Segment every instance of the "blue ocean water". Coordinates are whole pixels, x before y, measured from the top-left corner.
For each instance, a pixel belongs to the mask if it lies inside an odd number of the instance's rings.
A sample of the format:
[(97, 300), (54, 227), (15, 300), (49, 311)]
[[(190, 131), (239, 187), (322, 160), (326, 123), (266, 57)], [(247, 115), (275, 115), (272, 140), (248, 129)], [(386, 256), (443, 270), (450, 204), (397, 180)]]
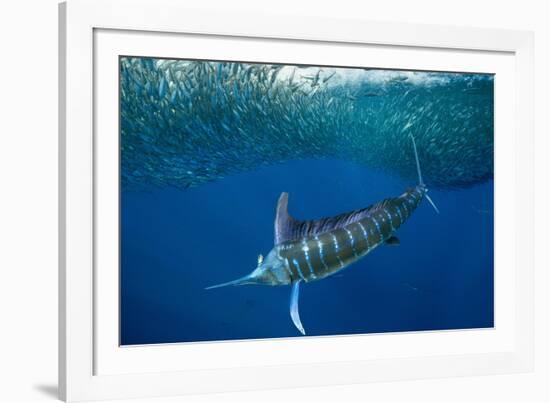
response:
[[(276, 202), (282, 190), (290, 193), (289, 212), (298, 219), (320, 218), (364, 207), (388, 197), (397, 196), (414, 183), (340, 159), (305, 159), (282, 163), (228, 176), (223, 179), (187, 189), (162, 188), (145, 190), (123, 190), (121, 196), (121, 345), (287, 337), (300, 336), (289, 316), (290, 287), (246, 286), (205, 290), (206, 286), (235, 279), (251, 272), (256, 266), (257, 255), (267, 253), (273, 246), (273, 225)], [(380, 246), (364, 258), (334, 276), (301, 286), (300, 305), (301, 318), (309, 336), (493, 327), (493, 181), (458, 190), (431, 190), (430, 195), (441, 210), (438, 215), (425, 200), (396, 234), (402, 243), (398, 246)]]
[(204, 289), (246, 275), (256, 268), (258, 254), (266, 255), (273, 248), (275, 208), (280, 193), (289, 192), (289, 213), (302, 220), (332, 216), (366, 207), (387, 198), (397, 196), (419, 183), (411, 138), (415, 139), (424, 180), (441, 213), (437, 215), (425, 199), (398, 231), (400, 246), (381, 245), (359, 261), (326, 279), (301, 285), (300, 316), (308, 336), (493, 327), (493, 209), (494, 77), (490, 74), (451, 73), (207, 61), (121, 57), (120, 62), (121, 249), (120, 276), (121, 341), (122, 345), (289, 337), (300, 336), (289, 315), (290, 286), (247, 286)]

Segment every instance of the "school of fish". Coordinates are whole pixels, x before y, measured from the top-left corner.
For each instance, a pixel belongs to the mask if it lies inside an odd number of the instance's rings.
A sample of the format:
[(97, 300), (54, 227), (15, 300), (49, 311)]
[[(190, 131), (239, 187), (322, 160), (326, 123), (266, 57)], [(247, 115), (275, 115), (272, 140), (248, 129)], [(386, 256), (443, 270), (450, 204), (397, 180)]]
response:
[(493, 76), (488, 74), (418, 72), (361, 68), (339, 68), (325, 67), (120, 57), (120, 112), (121, 182), (125, 190), (165, 187), (189, 188), (220, 179), (226, 176), (292, 160), (310, 158), (334, 158), (347, 160), (409, 180), (414, 180), (414, 161), (410, 151), (410, 136), (414, 134), (427, 185), (431, 188), (462, 188), (493, 179), (494, 122)]

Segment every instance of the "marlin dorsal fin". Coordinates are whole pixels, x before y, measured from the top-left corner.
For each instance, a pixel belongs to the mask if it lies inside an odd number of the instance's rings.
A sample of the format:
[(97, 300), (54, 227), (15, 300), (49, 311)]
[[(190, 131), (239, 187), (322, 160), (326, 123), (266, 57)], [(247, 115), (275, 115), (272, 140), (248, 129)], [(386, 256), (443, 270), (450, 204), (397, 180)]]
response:
[(296, 236), (296, 228), (299, 224), (294, 218), (289, 215), (288, 210), (288, 192), (283, 192), (280, 196), (278, 202), (276, 211), (275, 226), (275, 245), (279, 244), (286, 241), (294, 239)]
[(387, 201), (385, 200), (363, 209), (357, 210), (331, 217), (322, 218), (317, 220), (310, 220), (302, 221), (294, 219), (288, 212), (288, 193), (284, 192), (279, 197), (277, 206), (275, 222), (275, 245), (288, 241), (295, 240), (304, 237), (318, 235), (335, 229), (342, 228), (365, 217), (380, 208), (384, 207)]

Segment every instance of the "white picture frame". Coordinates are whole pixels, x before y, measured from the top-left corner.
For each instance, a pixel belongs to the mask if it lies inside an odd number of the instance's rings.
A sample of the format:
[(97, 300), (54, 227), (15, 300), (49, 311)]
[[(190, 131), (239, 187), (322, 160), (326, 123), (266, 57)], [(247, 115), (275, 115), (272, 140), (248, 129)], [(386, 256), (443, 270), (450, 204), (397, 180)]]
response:
[[(61, 398), (67, 401), (177, 395), (227, 391), (369, 382), (373, 381), (531, 371), (533, 364), (533, 34), (528, 32), (404, 24), (259, 15), (230, 15), (187, 10), (182, 2), (167, 0), (72, 0), (60, 5), (60, 86), (59, 197), (60, 201), (59, 340), (59, 387)], [(97, 127), (103, 134), (117, 129), (108, 115), (112, 105), (113, 77), (102, 73), (105, 69), (103, 62), (130, 49), (152, 56), (173, 55), (183, 34), (211, 42), (230, 41), (238, 52), (239, 41), (247, 41), (251, 58), (265, 59), (255, 42), (272, 43), (283, 41), (291, 53), (290, 45), (323, 47), (335, 51), (349, 46), (383, 50), (381, 67), (390, 67), (392, 53), (412, 54), (408, 67), (429, 67), (466, 72), (492, 65), (497, 72), (497, 60), (503, 59), (501, 74), (507, 84), (500, 86), (501, 96), (495, 99), (504, 120), (496, 122), (495, 174), (497, 186), (495, 204), (503, 213), (496, 215), (495, 231), (509, 234), (506, 243), (501, 243), (502, 256), (494, 263), (508, 266), (497, 279), (495, 311), (503, 315), (492, 336), (476, 331), (451, 333), (440, 339), (437, 331), (405, 335), (403, 351), (388, 355), (365, 354), (369, 347), (392, 349), (391, 334), (367, 338), (361, 336), (218, 343), (184, 346), (151, 346), (130, 352), (116, 345), (117, 328), (108, 312), (116, 287), (116, 279), (96, 251), (97, 244), (114, 242), (100, 221), (109, 219), (109, 200), (101, 196), (110, 177), (118, 179), (118, 173), (107, 156), (116, 144), (97, 140)], [(170, 358), (179, 353), (178, 361), (189, 356), (188, 367), (174, 365)], [(271, 52), (271, 59), (284, 56), (284, 45)], [(508, 226), (497, 220), (505, 213), (512, 217)], [(499, 186), (498, 175), (507, 176), (506, 186)], [(425, 350), (422, 343), (440, 346), (437, 350)], [(236, 355), (247, 354), (255, 359), (235, 360)], [(138, 48), (124, 35), (137, 37)], [(267, 353), (277, 347), (283, 352), (274, 356)], [(413, 54), (424, 55), (416, 65)], [(342, 51), (341, 58), (353, 57)], [(319, 359), (319, 351), (327, 352)], [(437, 52), (440, 58), (429, 57)]]

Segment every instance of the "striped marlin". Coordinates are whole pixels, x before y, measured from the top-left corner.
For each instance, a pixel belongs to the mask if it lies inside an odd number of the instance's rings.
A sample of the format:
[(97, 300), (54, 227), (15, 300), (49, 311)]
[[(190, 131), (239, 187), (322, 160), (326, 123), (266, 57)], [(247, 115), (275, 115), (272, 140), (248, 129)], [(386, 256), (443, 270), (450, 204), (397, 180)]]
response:
[(256, 284), (276, 286), (281, 285), (291, 285), (290, 314), (295, 327), (305, 336), (305, 331), (300, 319), (298, 305), (300, 284), (320, 280), (336, 273), (362, 258), (383, 243), (395, 245), (400, 243), (394, 234), (419, 205), (425, 197), (437, 212), (440, 212), (427, 194), (428, 190), (423, 181), (414, 137), (411, 136), (419, 181), (418, 185), (407, 190), (400, 196), (383, 200), (369, 207), (330, 217), (315, 220), (299, 221), (288, 214), (288, 192), (281, 193), (277, 206), (275, 222), (275, 245), (265, 258), (259, 255), (257, 268), (251, 273), (239, 279), (206, 288), (210, 289), (232, 285)]

